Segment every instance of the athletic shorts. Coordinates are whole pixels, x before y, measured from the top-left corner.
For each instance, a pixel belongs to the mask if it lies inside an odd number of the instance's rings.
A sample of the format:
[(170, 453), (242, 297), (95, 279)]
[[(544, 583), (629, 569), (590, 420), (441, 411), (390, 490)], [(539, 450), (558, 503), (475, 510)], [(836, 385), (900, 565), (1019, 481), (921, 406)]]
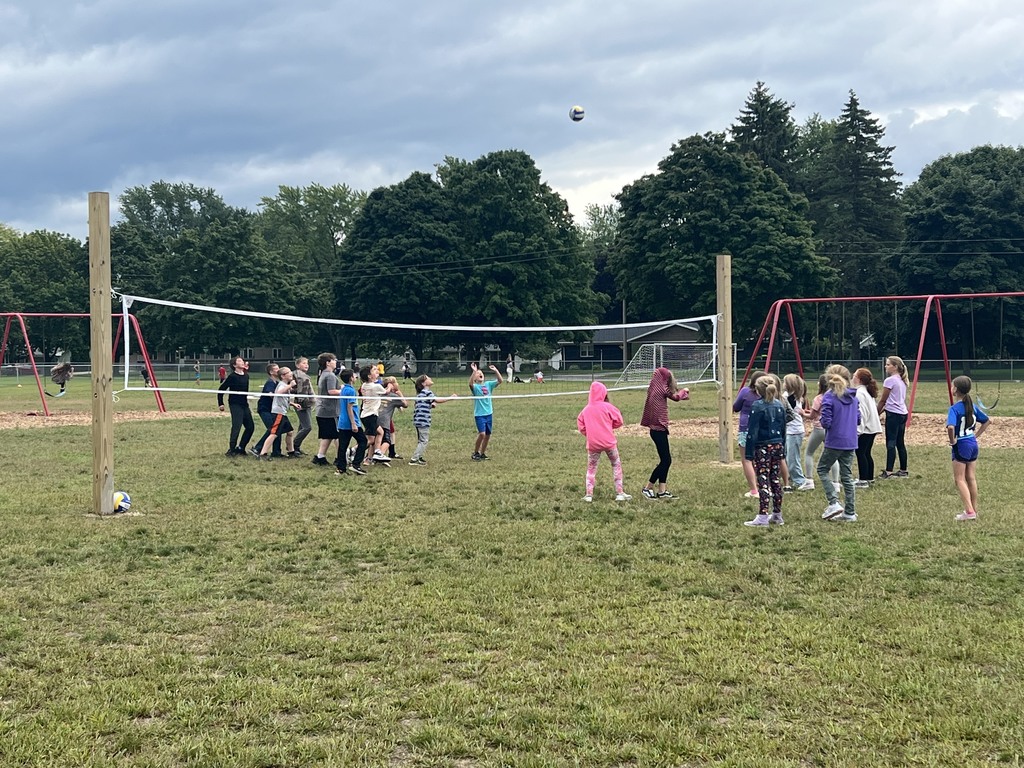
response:
[(293, 431), (293, 428), (287, 416), (279, 414), (274, 414), (274, 420), (270, 427), (269, 433), (274, 436), (283, 435)]
[(964, 440), (957, 441), (956, 445), (951, 447), (951, 457), (953, 462), (967, 463), (971, 463), (977, 460), (979, 453), (979, 448), (976, 440)]
[(492, 433), (493, 419), (493, 413), (485, 416), (476, 416), (475, 419), (476, 426), (478, 433), (485, 433), (489, 435)]
[(322, 440), (333, 440), (339, 438), (336, 419), (329, 417), (320, 417), (316, 417), (318, 432), (318, 438)]
[(368, 439), (375, 440), (379, 419), (379, 415), (367, 415), (361, 417), (364, 430), (367, 435)]

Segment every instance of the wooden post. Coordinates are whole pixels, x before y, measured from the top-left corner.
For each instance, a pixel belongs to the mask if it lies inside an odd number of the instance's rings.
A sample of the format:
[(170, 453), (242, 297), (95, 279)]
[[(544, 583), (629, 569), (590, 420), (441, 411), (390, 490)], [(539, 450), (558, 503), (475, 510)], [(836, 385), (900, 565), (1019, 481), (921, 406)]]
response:
[(717, 344), (718, 369), (720, 378), (719, 397), (719, 456), (722, 463), (731, 463), (734, 459), (734, 446), (732, 421), (733, 381), (731, 296), (731, 254), (719, 254), (716, 258), (717, 309), (719, 317)]
[(108, 192), (90, 192), (89, 197), (89, 262), (90, 284), (90, 359), (92, 375), (93, 511), (101, 515), (113, 514), (113, 434), (111, 309), (110, 220)]

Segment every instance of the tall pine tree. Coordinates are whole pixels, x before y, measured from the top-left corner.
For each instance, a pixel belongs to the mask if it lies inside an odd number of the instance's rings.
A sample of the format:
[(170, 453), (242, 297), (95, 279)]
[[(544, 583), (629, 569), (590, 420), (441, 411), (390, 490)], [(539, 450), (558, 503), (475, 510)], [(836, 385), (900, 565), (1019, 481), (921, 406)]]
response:
[(754, 155), (764, 167), (772, 170), (784, 181), (791, 191), (796, 191), (798, 131), (791, 113), (794, 106), (772, 95), (765, 83), (758, 81), (748, 97), (735, 123), (730, 129), (732, 140), (742, 152)]

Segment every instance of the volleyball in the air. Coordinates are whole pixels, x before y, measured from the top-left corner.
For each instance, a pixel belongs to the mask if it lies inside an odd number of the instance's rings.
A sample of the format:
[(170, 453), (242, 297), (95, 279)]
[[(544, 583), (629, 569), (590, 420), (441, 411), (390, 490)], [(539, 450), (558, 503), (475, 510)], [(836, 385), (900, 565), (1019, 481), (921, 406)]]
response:
[(572, 106), (569, 111), (569, 116), (572, 121), (577, 122), (584, 120), (585, 113), (583, 107), (578, 105)]
[(123, 491), (115, 491), (113, 495), (113, 513), (123, 513), (128, 511), (132, 505), (131, 499), (128, 493)]

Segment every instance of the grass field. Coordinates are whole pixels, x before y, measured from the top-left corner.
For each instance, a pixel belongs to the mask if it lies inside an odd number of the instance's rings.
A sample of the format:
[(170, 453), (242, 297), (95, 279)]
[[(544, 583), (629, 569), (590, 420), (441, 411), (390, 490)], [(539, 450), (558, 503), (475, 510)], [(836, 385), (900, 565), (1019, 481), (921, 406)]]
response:
[[(858, 496), (859, 523), (824, 523), (822, 491), (787, 495), (785, 527), (752, 531), (741, 524), (754, 513), (738, 468), (718, 465), (716, 443), (673, 432), (672, 502), (645, 502), (638, 493), (656, 458), (646, 436), (620, 438), (630, 503), (614, 504), (608, 465), (602, 465), (594, 504), (581, 502), (585, 453), (575, 429), (576, 397), (497, 401), (490, 462), (470, 462), (474, 430), (468, 401), (437, 408), (425, 467), (398, 466), (344, 479), (302, 460), (262, 463), (224, 458), (228, 423), (207, 395), (168, 395), (171, 409), (211, 412), (210, 418), (118, 423), (115, 436), (116, 485), (131, 492), (139, 516), (91, 517), (91, 443), (88, 427), (0, 430), (4, 471), (0, 496), (0, 766), (680, 766), (713, 764), (770, 766), (1019, 765), (1024, 755), (1024, 575), (1019, 450), (981, 447), (979, 521), (960, 525), (946, 449), (911, 447), (909, 480), (881, 482)], [(34, 390), (1, 383), (0, 412), (37, 408)], [(691, 402), (672, 406), (673, 417), (714, 416), (714, 390), (698, 389)], [(995, 418), (1024, 415), (1024, 392), (1004, 385)], [(61, 409), (88, 409), (88, 384), (75, 378)], [(629, 424), (639, 421), (643, 393), (614, 394)], [(919, 410), (945, 411), (943, 390), (936, 384), (919, 392)], [(117, 409), (152, 409), (152, 395), (126, 392)], [(399, 451), (411, 454), (414, 435), (407, 413), (399, 423)], [(466, 389), (461, 378), (434, 386), (439, 395)]]

